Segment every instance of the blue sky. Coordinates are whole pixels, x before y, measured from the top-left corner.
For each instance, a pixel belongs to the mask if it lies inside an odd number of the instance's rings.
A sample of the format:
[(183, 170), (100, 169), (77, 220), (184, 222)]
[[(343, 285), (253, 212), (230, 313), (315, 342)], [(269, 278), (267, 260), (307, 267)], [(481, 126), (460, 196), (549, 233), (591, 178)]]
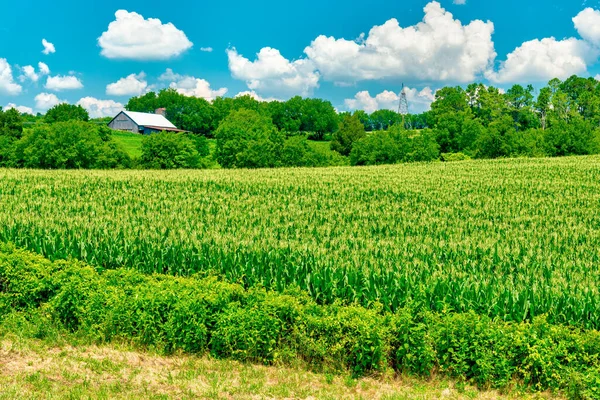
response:
[[(170, 86), (185, 94), (210, 99), (220, 95), (233, 96), (246, 92), (260, 99), (286, 99), (294, 95), (313, 96), (328, 99), (340, 110), (395, 108), (401, 84), (406, 83), (412, 110), (416, 112), (426, 110), (437, 88), (478, 81), (506, 88), (515, 83), (533, 83), (540, 86), (554, 76), (565, 78), (571, 75), (594, 76), (600, 73), (600, 0), (532, 0), (441, 0), (437, 2), (417, 0), (327, 1), (308, 0), (292, 3), (272, 0), (215, 2), (121, 1), (85, 2), (70, 0), (41, 1), (23, 0), (2, 5), (4, 17), (0, 30), (0, 106), (14, 106), (31, 112), (42, 112), (58, 102), (80, 103), (95, 116), (112, 115), (133, 95)], [(44, 55), (43, 39), (50, 43)]]

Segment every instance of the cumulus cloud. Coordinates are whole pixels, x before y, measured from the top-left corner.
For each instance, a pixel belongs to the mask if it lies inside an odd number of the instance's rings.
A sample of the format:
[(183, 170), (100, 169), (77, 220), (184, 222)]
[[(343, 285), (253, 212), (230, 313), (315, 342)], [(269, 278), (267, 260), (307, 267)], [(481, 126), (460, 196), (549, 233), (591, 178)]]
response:
[[(368, 91), (362, 91), (357, 93), (353, 99), (345, 99), (345, 104), (348, 109), (353, 110), (363, 110), (368, 113), (384, 109), (396, 111), (398, 110), (400, 98), (399, 94), (386, 90), (372, 97)], [(420, 91), (414, 88), (405, 88), (410, 111), (413, 113), (420, 113), (429, 110), (431, 103), (435, 100), (435, 95), (431, 88), (426, 87)]]
[(208, 100), (212, 100), (218, 97), (224, 96), (228, 92), (228, 88), (222, 88), (215, 90), (211, 89), (209, 81), (191, 76), (177, 74), (173, 72), (173, 70), (169, 68), (158, 79), (162, 81), (171, 81), (169, 87), (175, 89), (177, 92), (186, 96), (202, 98)]
[(33, 82), (37, 82), (41, 76), (48, 75), (50, 72), (49, 68), (43, 61), (38, 63), (39, 72), (36, 73), (34, 67), (30, 65), (21, 68), (22, 72), (23, 72), (19, 79), (21, 82), (25, 82), (26, 80), (30, 80)]
[(486, 78), (495, 83), (520, 82), (543, 82), (554, 78), (565, 79), (572, 75), (586, 73), (588, 64), (594, 63), (600, 54), (599, 50), (585, 41), (573, 38), (558, 40), (552, 38), (536, 39), (524, 43), (507, 56), (506, 61), (502, 62), (498, 71), (489, 71), (485, 74)]
[(595, 77), (596, 80), (599, 81), (600, 81), (600, 74), (597, 74)]
[(23, 106), (17, 106), (17, 105), (13, 103), (10, 103), (6, 105), (5, 110), (14, 109), (15, 109), (21, 113), (24, 114), (29, 114), (34, 115), (33, 109), (29, 107)]
[(302, 95), (306, 96), (311, 94), (313, 90), (319, 86), (320, 76), (311, 61), (304, 59), (289, 61), (276, 49), (265, 47), (258, 53), (255, 61), (251, 61), (238, 53), (235, 48), (227, 49), (229, 68), (234, 78), (245, 81), (249, 89), (284, 96)]
[(119, 112), (123, 111), (124, 107), (121, 103), (110, 100), (101, 100), (91, 97), (84, 97), (76, 103), (81, 106), (88, 111), (91, 118), (95, 118), (112, 117), (116, 116)]
[(42, 111), (46, 111), (55, 106), (62, 103), (67, 103), (67, 101), (59, 99), (55, 94), (47, 93), (40, 93), (34, 98), (35, 102), (35, 109)]
[(56, 50), (54, 44), (49, 42), (45, 39), (43, 39), (42, 42), (44, 49), (42, 52), (43, 54), (48, 55), (56, 52)]
[(83, 88), (83, 85), (79, 79), (75, 76), (62, 76), (58, 75), (48, 77), (45, 88), (56, 91), (69, 90), (79, 89)]
[(213, 52), (213, 48), (211, 47), (202, 47), (201, 46), (200, 51), (205, 52)]
[(12, 69), (6, 59), (0, 57), (0, 93), (10, 95), (15, 95), (20, 94), (22, 90), (22, 86), (14, 82), (13, 74), (12, 73)]
[(600, 46), (600, 11), (590, 8), (586, 8), (572, 19), (576, 29), (581, 37), (585, 40), (597, 46)]
[(508, 55), (506, 60), (501, 63), (498, 71), (490, 70), (485, 73), (485, 77), (495, 83), (522, 82), (542, 82), (554, 78), (565, 79), (574, 74), (582, 75), (587, 73), (588, 66), (596, 63), (600, 54), (600, 12), (591, 8), (587, 8), (572, 19), (576, 29), (583, 40), (575, 38), (567, 38), (559, 41), (553, 37), (533, 40), (525, 42)]
[(453, 0), (453, 4), (460, 5), (464, 5), (466, 4), (466, 0)]
[(436, 81), (450, 81), (469, 82), (475, 80), (477, 75), (487, 70), (496, 58), (492, 36), (494, 29), (493, 23), (474, 20), (465, 26), (435, 0), (426, 5), (424, 9), (425, 15), (423, 21), (414, 26), (403, 28), (396, 19), (390, 19), (382, 25), (373, 27), (366, 38), (362, 36), (356, 41), (323, 36), (319, 36), (305, 49), (305, 53), (325, 79), (335, 81), (347, 81), (370, 80), (386, 78), (407, 78)]
[(50, 72), (48, 65), (42, 62), (40, 62), (39, 61), (38, 66), (40, 73), (40, 75), (48, 75)]
[(158, 19), (151, 18), (146, 19), (140, 14), (119, 9), (115, 14), (116, 20), (110, 23), (107, 31), (102, 34), (98, 41), (103, 56), (114, 59), (157, 60), (163, 60), (178, 56), (193, 46), (183, 31), (179, 30), (171, 23), (164, 24)]
[(147, 81), (145, 80), (146, 76), (144, 72), (139, 73), (141, 74), (132, 74), (124, 78), (119, 79), (117, 82), (107, 85), (106, 90), (106, 95), (121, 96), (128, 96), (139, 95), (145, 92), (148, 87)]

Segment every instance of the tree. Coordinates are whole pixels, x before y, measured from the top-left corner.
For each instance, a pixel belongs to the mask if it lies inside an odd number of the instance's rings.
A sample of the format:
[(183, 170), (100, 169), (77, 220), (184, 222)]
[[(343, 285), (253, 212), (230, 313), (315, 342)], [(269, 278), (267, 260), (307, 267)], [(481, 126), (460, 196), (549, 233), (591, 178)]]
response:
[(168, 169), (197, 168), (201, 165), (200, 162), (201, 157), (198, 151), (196, 143), (192, 140), (183, 134), (167, 132), (162, 132), (144, 137), (142, 144), (142, 155), (140, 159), (140, 163), (144, 168), (155, 169)]
[(221, 123), (215, 133), (217, 141), (216, 158), (220, 165), (225, 168), (271, 168), (281, 165), (281, 154), (284, 138), (273, 124), (270, 118), (255, 111), (243, 109), (231, 112)]
[(301, 110), (301, 123), (300, 130), (313, 133), (311, 138), (315, 140), (323, 140), (326, 134), (332, 133), (337, 129), (338, 123), (338, 118), (335, 109), (330, 102), (319, 99), (303, 99)]
[(343, 155), (348, 156), (352, 150), (353, 143), (366, 136), (364, 126), (356, 116), (346, 116), (341, 123), (338, 131), (334, 133), (333, 139), (331, 143), (331, 149)]
[(542, 129), (545, 130), (547, 126), (547, 117), (548, 113), (551, 109), (552, 89), (548, 87), (545, 87), (541, 89), (537, 99), (534, 105), (534, 109), (540, 117), (540, 121)]
[(378, 110), (372, 113), (369, 117), (370, 123), (374, 130), (387, 130), (391, 126), (397, 124), (402, 123), (402, 116), (396, 112), (391, 110), (384, 109), (382, 110)]
[(393, 164), (401, 162), (405, 156), (409, 151), (408, 138), (403, 135), (398, 135), (388, 131), (383, 131), (370, 134), (356, 141), (350, 154), (350, 162), (352, 166), (361, 165), (374, 165)]
[(52, 169), (94, 169), (125, 168), (130, 167), (131, 161), (128, 155), (115, 143), (111, 137), (105, 138), (101, 133), (101, 127), (94, 124), (78, 121), (69, 121), (43, 125), (37, 125), (25, 132), (23, 136), (15, 145), (15, 150), (12, 162), (12, 166), (18, 167)]
[(0, 136), (7, 137), (13, 139), (20, 139), (22, 135), (23, 129), (23, 121), (22, 117), (19, 112), (15, 109), (10, 109), (5, 111), (4, 112), (0, 106)]
[(51, 123), (73, 121), (82, 121), (86, 122), (89, 121), (89, 114), (82, 106), (78, 105), (74, 105), (63, 103), (53, 107), (49, 110), (47, 112), (45, 116), (45, 123)]
[(13, 155), (15, 142), (22, 137), (23, 129), (22, 117), (18, 111), (14, 109), (10, 109), (4, 112), (0, 106), (0, 167), (10, 166)]
[(351, 165), (369, 165), (392, 164), (403, 162), (420, 162), (437, 160), (440, 156), (439, 147), (435, 139), (435, 134), (430, 130), (424, 130), (419, 133), (407, 130), (403, 126), (396, 124), (387, 131), (373, 133), (366, 136), (355, 142), (350, 157)]
[(160, 108), (157, 95), (155, 92), (150, 92), (138, 97), (132, 97), (128, 102), (125, 107), (128, 111), (136, 112), (153, 113), (158, 108)]

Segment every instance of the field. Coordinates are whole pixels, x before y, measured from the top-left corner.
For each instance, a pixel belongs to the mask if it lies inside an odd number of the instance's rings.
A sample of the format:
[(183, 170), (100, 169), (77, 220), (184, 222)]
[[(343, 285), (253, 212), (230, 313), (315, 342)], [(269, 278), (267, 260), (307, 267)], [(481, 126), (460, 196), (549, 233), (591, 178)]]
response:
[(112, 137), (116, 142), (120, 144), (123, 150), (132, 158), (138, 158), (142, 155), (141, 148), (141, 144), (143, 137), (142, 135), (128, 132), (112, 131)]
[(531, 320), (533, 316), (545, 314), (550, 322), (593, 328), (599, 328), (600, 274), (598, 268), (600, 241), (600, 157), (583, 157), (579, 158), (490, 161), (352, 169), (348, 168), (244, 171), (117, 172), (0, 170), (0, 238), (54, 259), (74, 257), (101, 268), (132, 267), (141, 271), (185, 275), (210, 271), (250, 287), (258, 284), (280, 291), (293, 285), (307, 291), (322, 305), (339, 299), (368, 306), (376, 301), (390, 311), (406, 306), (437, 311), (473, 312), (512, 321)]
[[(529, 387), (538, 390), (562, 390), (574, 398), (593, 398), (600, 393), (600, 313), (600, 272), (597, 267), (600, 256), (600, 156), (553, 159), (522, 159), (402, 165), (366, 168), (179, 171), (66, 171), (0, 170), (0, 318), (3, 326), (15, 318), (24, 318), (37, 329), (31, 338), (48, 338), (50, 327), (100, 345), (123, 342), (165, 354), (183, 352), (264, 364), (293, 366), (318, 372), (339, 371), (356, 376), (408, 373), (427, 378), (439, 375), (489, 388)], [(70, 260), (56, 263), (1, 243), (10, 242), (53, 260)]]
[(350, 376), (312, 373), (303, 369), (249, 365), (234, 361), (182, 355), (169, 357), (140, 351), (123, 345), (102, 346), (86, 345), (71, 345), (65, 342), (51, 343), (9, 335), (0, 342), (0, 360), (4, 366), (0, 373), (0, 399), (10, 400), (40, 398), (51, 399), (74, 398), (99, 399), (163, 399), (167, 398), (196, 399), (316, 398), (321, 399), (417, 400), (445, 398), (449, 400), (468, 399), (559, 399), (548, 394), (538, 395), (519, 393), (502, 394), (496, 391), (479, 391), (472, 387), (461, 387), (452, 381), (436, 379), (425, 382), (408, 377), (395, 377), (354, 379)]

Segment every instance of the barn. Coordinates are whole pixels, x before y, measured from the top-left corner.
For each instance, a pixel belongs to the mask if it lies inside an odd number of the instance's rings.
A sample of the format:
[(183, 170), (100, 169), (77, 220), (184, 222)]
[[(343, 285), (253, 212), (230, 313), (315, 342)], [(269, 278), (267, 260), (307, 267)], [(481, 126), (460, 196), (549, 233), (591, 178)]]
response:
[(150, 113), (144, 113), (127, 111), (123, 111), (113, 118), (108, 125), (112, 130), (125, 131), (134, 133), (138, 133), (146, 135), (163, 131), (174, 132), (186, 132), (179, 129), (164, 116), (165, 109), (158, 109), (154, 114)]

